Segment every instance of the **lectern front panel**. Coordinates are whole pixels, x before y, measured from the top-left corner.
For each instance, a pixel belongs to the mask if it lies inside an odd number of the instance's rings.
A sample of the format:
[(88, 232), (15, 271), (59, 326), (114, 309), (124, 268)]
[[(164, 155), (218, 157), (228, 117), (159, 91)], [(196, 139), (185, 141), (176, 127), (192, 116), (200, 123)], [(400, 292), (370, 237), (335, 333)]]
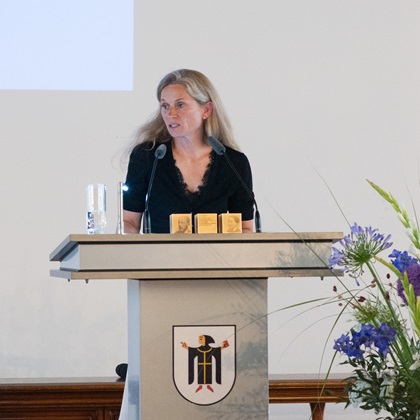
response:
[[(255, 419), (268, 420), (267, 306), (267, 279), (254, 280), (207, 280), (128, 281), (129, 317), (129, 376), (127, 384), (129, 408), (129, 420), (145, 419), (149, 420), (222, 419), (238, 420)], [(140, 347), (136, 343), (140, 338)]]

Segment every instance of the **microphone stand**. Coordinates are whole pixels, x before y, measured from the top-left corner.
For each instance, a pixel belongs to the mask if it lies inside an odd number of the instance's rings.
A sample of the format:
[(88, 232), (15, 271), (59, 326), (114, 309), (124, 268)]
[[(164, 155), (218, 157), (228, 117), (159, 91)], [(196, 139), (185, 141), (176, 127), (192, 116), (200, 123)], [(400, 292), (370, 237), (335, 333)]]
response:
[(145, 199), (145, 209), (143, 213), (143, 234), (151, 234), (151, 221), (149, 209), (149, 201), (155, 173), (158, 160), (162, 159), (165, 156), (167, 148), (165, 144), (161, 144), (155, 151), (155, 159), (153, 165), (150, 179), (147, 193)]
[(234, 166), (232, 162), (225, 152), (224, 150), (223, 155), (237, 177), (238, 178), (245, 189), (252, 198), (255, 206), (255, 231), (258, 233), (262, 232), (261, 219), (256, 200), (254, 194), (249, 188)]
[(117, 234), (124, 234), (124, 229), (123, 208), (123, 199), (124, 183), (122, 182), (118, 182), (117, 195), (118, 193), (118, 219), (117, 230)]
[(223, 155), (229, 165), (247, 192), (251, 197), (255, 206), (255, 231), (259, 233), (262, 232), (261, 219), (254, 193), (250, 189), (236, 169), (232, 162), (226, 153), (226, 149), (224, 145), (220, 141), (213, 137), (209, 135), (208, 140), (210, 145), (217, 154)]
[(156, 155), (153, 165), (151, 176), (145, 201), (145, 209), (143, 215), (143, 234), (147, 234), (151, 233), (151, 221), (149, 209), (149, 200), (155, 172), (156, 170), (157, 162), (159, 158)]

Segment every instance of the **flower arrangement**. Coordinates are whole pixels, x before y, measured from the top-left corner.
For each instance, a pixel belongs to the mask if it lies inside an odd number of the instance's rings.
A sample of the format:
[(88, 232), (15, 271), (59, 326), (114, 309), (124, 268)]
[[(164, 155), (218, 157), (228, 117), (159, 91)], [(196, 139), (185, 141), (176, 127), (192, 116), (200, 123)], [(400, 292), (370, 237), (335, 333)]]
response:
[[(350, 289), (343, 280), (339, 289), (333, 286), (342, 307), (341, 313), (349, 311), (355, 324), (350, 330), (335, 340), (334, 348), (338, 354), (346, 356), (343, 364), (349, 364), (353, 368), (346, 387), (349, 398), (348, 403), (365, 410), (373, 410), (376, 414), (387, 412), (388, 416), (378, 418), (405, 420), (420, 419), (420, 233), (417, 221), (411, 220), (406, 210), (399, 204), (395, 198), (373, 183), (368, 181), (373, 188), (387, 201), (393, 206), (406, 230), (412, 244), (411, 249), (402, 251), (397, 250), (389, 251), (392, 246), (390, 235), (386, 236), (371, 227), (363, 228), (355, 224), (350, 228), (350, 233), (339, 242), (339, 246), (334, 247), (329, 261), (331, 268), (342, 268), (347, 274), (356, 279), (357, 289)], [(386, 251), (390, 252), (386, 259), (379, 255)], [(383, 268), (384, 274), (380, 275), (379, 268)]]

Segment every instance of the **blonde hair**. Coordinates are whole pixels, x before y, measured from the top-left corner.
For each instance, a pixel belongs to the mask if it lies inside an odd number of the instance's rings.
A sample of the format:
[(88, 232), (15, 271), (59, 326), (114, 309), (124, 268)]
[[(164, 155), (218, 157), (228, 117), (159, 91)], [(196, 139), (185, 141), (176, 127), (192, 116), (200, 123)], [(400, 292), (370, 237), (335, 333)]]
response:
[[(160, 103), (162, 90), (169, 85), (178, 84), (185, 87), (189, 95), (197, 101), (200, 105), (204, 105), (208, 102), (213, 102), (213, 110), (209, 118), (203, 121), (204, 137), (212, 136), (216, 138), (226, 146), (239, 150), (239, 147), (234, 139), (230, 122), (225, 110), (222, 102), (215, 88), (209, 79), (203, 74), (195, 70), (183, 69), (179, 69), (168, 74), (161, 80), (157, 88), (157, 98)], [(160, 108), (153, 114), (149, 120), (138, 129), (134, 135), (134, 139), (131, 146), (131, 150), (139, 144), (147, 142), (152, 142), (153, 146), (156, 142), (161, 143), (170, 141), (171, 137), (162, 118)]]

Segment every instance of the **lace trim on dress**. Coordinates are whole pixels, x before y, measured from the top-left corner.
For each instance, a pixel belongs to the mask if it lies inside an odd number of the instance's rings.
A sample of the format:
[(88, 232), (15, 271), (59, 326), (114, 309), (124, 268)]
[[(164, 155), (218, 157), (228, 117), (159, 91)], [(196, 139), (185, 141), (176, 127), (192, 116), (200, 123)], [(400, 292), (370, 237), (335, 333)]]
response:
[(193, 201), (201, 197), (203, 190), (206, 186), (208, 182), (214, 161), (214, 152), (211, 150), (209, 162), (206, 169), (205, 173), (204, 173), (201, 185), (197, 189), (197, 190), (193, 192), (188, 189), (188, 185), (185, 182), (182, 173), (176, 165), (176, 162), (174, 158), (176, 173), (181, 186), (184, 193), (189, 200), (189, 201)]

